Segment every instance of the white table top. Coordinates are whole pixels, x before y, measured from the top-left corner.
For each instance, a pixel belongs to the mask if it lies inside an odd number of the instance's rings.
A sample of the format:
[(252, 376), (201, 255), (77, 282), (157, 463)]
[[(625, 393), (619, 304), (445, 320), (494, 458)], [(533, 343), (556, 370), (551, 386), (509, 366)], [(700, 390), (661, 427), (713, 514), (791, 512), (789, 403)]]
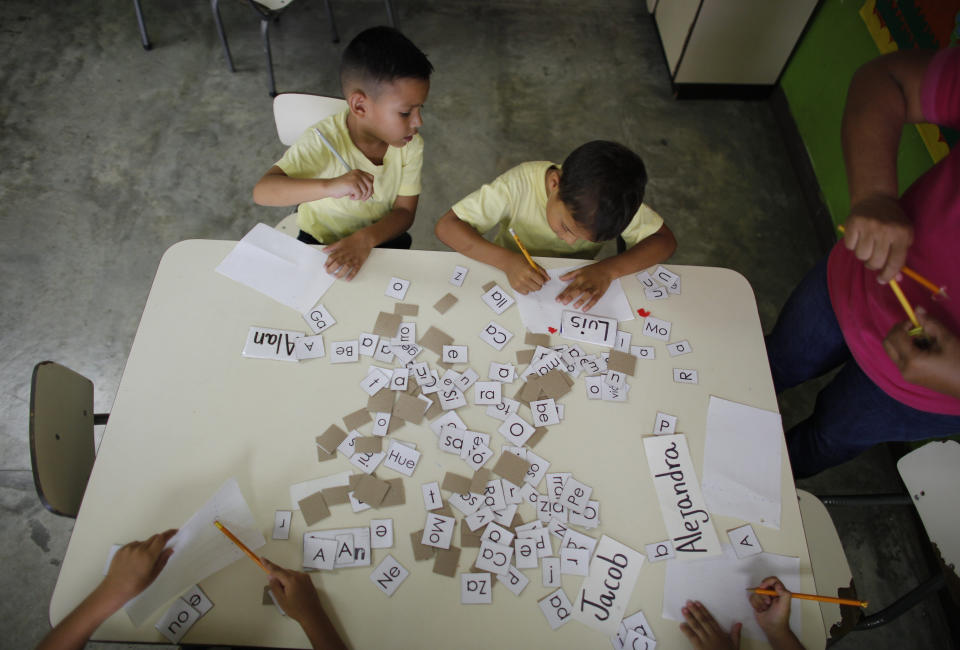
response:
[[(360, 385), (370, 361), (332, 366), (326, 358), (293, 363), (240, 357), (250, 325), (308, 331), (298, 313), (214, 272), (235, 242), (194, 240), (178, 243), (165, 253), (148, 299), (50, 605), (51, 620), (58, 623), (100, 581), (109, 546), (183, 524), (228, 477), (235, 477), (269, 543), (258, 552), (285, 566), (299, 567), (304, 520), (295, 512), (289, 541), (270, 540), (275, 509), (290, 509), (289, 485), (355, 468), (343, 457), (318, 464), (314, 437), (367, 403)], [(674, 360), (661, 342), (639, 336), (641, 319), (621, 323), (621, 329), (634, 333), (633, 345), (655, 345), (657, 360), (640, 361), (627, 404), (585, 400), (582, 378), (562, 401), (567, 415), (533, 450), (552, 463), (550, 472), (567, 471), (594, 488), (593, 498), (600, 502), (601, 528), (585, 532), (598, 539), (603, 532), (643, 553), (644, 545), (668, 538), (643, 452), (642, 436), (651, 433), (657, 410), (679, 416), (679, 430), (687, 434), (697, 472), (702, 466), (709, 395), (777, 411), (753, 293), (743, 276), (727, 269), (669, 266), (683, 277), (682, 295), (649, 304), (634, 277), (621, 279), (630, 303), (673, 323), (672, 341), (689, 339), (695, 352)], [(441, 479), (445, 471), (471, 475), (464, 461), (436, 449), (436, 437), (425, 426), (406, 425), (391, 435), (416, 443), (423, 456), (412, 478), (405, 479), (406, 505), (354, 514), (348, 504), (331, 507), (333, 514), (309, 530), (364, 526), (373, 518), (394, 518), (395, 547), (373, 551), (372, 566), (313, 574), (332, 619), (352, 648), (450, 647), (467, 648), (509, 647), (610, 648), (608, 639), (575, 621), (552, 633), (535, 602), (554, 590), (540, 586), (540, 569), (525, 570), (531, 582), (519, 599), (500, 586), (494, 588), (493, 605), (460, 606), (460, 580), (432, 574), (432, 561), (414, 562), (408, 534), (424, 527), (420, 484)], [(383, 295), (390, 275), (412, 282), (404, 303), (419, 303), (418, 337), (433, 324), (469, 347), (471, 366), (485, 379), (490, 360), (513, 363), (525, 335), (516, 305), (498, 317), (479, 300), (489, 279), (508, 286), (501, 272), (453, 253), (375, 250), (355, 281), (335, 283), (322, 300), (338, 323), (323, 334), (326, 345), (371, 331), (379, 311), (392, 311), (396, 301)], [(300, 626), (260, 603), (265, 577), (254, 563), (240, 560), (200, 583), (215, 605), (183, 638), (190, 643), (308, 647)], [(803, 591), (815, 590), (785, 448), (782, 455), (782, 529), (753, 526), (765, 551), (799, 557)], [(676, 622), (661, 618), (665, 563), (645, 564), (626, 613), (643, 609), (662, 648), (687, 647)], [(153, 624), (166, 607), (137, 629), (122, 611), (110, 618), (94, 635), (98, 640), (163, 641)], [(412, 574), (389, 599), (367, 577), (389, 551)], [(470, 429), (492, 433), (491, 446), (499, 456), (498, 422), (472, 404), (458, 411)], [(794, 601), (803, 611), (803, 639), (811, 648), (824, 640), (817, 604)], [(476, 335), (493, 318), (516, 334), (501, 353), (484, 344)], [(673, 367), (697, 368), (701, 383), (693, 386), (673, 383)], [(460, 301), (442, 317), (431, 305), (449, 291)], [(465, 284), (458, 289), (447, 282), (455, 264), (470, 268)], [(714, 520), (719, 536), (744, 522), (719, 515)], [(582, 578), (564, 575), (563, 588), (573, 601)], [(469, 573), (477, 549), (465, 548), (458, 569)], [(567, 267), (577, 261), (543, 258), (547, 268)], [(420, 357), (435, 367), (438, 356), (426, 349)], [(536, 516), (526, 504), (519, 512), (527, 522)], [(765, 647), (745, 638), (743, 647)], [(380, 478), (400, 476), (382, 468)]]

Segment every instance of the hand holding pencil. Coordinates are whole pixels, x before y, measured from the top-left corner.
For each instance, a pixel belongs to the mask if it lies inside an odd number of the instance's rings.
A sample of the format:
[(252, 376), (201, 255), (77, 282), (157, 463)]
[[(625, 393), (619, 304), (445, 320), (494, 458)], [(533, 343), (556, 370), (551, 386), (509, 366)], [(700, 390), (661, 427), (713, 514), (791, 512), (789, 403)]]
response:
[(508, 253), (512, 259), (508, 266), (503, 269), (507, 276), (511, 287), (522, 295), (537, 291), (550, 279), (546, 271), (534, 261), (520, 240), (515, 231), (511, 228), (509, 231), (521, 252), (521, 257), (513, 253)]

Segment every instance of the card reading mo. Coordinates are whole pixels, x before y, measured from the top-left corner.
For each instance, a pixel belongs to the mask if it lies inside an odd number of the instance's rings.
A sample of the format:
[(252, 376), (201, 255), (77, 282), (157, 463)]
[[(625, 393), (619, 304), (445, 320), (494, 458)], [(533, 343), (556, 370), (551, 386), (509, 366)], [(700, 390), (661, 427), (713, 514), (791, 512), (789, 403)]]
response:
[(616, 319), (593, 315), (575, 311), (563, 310), (559, 335), (564, 338), (611, 347), (615, 346), (617, 335), (618, 323)]

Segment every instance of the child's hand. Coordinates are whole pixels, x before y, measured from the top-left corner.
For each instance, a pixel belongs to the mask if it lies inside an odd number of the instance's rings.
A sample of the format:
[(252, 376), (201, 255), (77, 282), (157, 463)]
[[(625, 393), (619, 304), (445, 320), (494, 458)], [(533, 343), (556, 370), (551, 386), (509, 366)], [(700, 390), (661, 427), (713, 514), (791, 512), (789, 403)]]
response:
[(595, 305), (605, 293), (613, 279), (599, 264), (591, 264), (560, 276), (560, 281), (571, 282), (556, 298), (558, 302), (568, 305), (573, 301), (572, 308), (587, 311)]
[(928, 316), (923, 308), (917, 308), (916, 315), (928, 338), (927, 347), (921, 347), (916, 339), (908, 334), (913, 326), (910, 321), (900, 322), (892, 328), (883, 342), (884, 347), (888, 355), (894, 362), (907, 382), (923, 386), (942, 393), (960, 397), (960, 340), (937, 320)]
[(172, 528), (162, 533), (156, 534), (144, 541), (131, 542), (118, 550), (112, 560), (107, 574), (100, 586), (101, 593), (119, 607), (146, 589), (155, 579), (164, 567), (174, 549), (164, 549), (167, 542), (178, 531)]
[(374, 177), (369, 173), (359, 170), (352, 170), (347, 173), (339, 177), (327, 180), (328, 186), (329, 197), (334, 198), (338, 198), (347, 197), (353, 200), (365, 201), (372, 196), (374, 189)]
[(270, 579), (270, 587), (273, 594), (282, 610), (291, 618), (302, 624), (307, 622), (325, 617), (317, 591), (310, 576), (303, 572), (293, 571), (274, 564), (265, 558), (262, 558), (269, 571)]
[(773, 596), (751, 593), (749, 600), (755, 612), (755, 617), (759, 625), (768, 637), (779, 635), (789, 631), (789, 619), (791, 603), (791, 594), (777, 577), (766, 577), (760, 584), (758, 588), (771, 589), (777, 592), (778, 596)]
[(524, 256), (520, 254), (515, 254), (511, 259), (509, 264), (505, 270), (509, 282), (512, 288), (522, 295), (537, 291), (550, 279), (546, 272), (541, 269), (535, 269), (529, 264)]
[(680, 629), (696, 650), (738, 650), (740, 643), (741, 623), (735, 623), (729, 633), (723, 630), (703, 604), (698, 601), (687, 601), (686, 606), (682, 608), (682, 613), (686, 622), (680, 625)]
[(356, 275), (368, 257), (373, 247), (369, 241), (359, 231), (323, 249), (328, 255), (328, 260), (325, 266), (326, 271), (335, 277), (349, 281)]

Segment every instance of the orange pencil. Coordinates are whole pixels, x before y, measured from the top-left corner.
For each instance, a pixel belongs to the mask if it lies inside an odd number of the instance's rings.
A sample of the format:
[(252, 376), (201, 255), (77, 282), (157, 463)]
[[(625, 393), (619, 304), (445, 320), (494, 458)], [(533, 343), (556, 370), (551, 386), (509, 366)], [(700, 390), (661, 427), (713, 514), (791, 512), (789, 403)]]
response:
[(218, 521), (214, 520), (214, 525), (226, 536), (234, 543), (260, 567), (263, 571), (269, 575), (269, 571), (260, 558), (252, 551), (230, 531)]
[[(863, 608), (867, 608), (869, 601), (862, 601), (824, 596), (798, 593), (791, 593), (791, 597), (797, 599), (833, 603), (840, 605), (844, 605), (857, 606)], [(762, 595), (777, 596), (777, 592), (769, 589), (755, 588), (747, 588), (748, 591)]]

